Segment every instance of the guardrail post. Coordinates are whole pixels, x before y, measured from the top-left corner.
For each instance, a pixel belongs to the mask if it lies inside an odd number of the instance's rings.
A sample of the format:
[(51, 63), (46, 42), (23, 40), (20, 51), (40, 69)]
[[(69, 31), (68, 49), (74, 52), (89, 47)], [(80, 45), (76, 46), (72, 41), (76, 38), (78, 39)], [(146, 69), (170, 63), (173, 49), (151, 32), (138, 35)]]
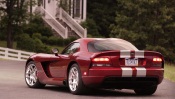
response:
[(18, 58), (20, 61), (21, 57), (21, 52), (18, 52)]
[(5, 53), (5, 58), (8, 58), (8, 48), (6, 48)]
[(31, 52), (27, 52), (13, 49), (6, 48), (0, 47), (0, 50), (1, 50), (3, 51), (0, 51), (1, 52), (2, 55), (0, 55), (1, 58), (13, 60), (24, 60), (28, 59), (28, 57), (36, 53)]

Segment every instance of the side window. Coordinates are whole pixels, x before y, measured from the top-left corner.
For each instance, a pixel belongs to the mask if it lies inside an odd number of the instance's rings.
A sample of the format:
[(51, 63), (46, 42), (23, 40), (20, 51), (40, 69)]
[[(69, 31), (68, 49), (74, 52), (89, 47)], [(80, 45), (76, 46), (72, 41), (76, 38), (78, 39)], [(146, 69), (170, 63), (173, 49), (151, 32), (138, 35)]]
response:
[(67, 54), (74, 53), (80, 48), (80, 44), (78, 43), (74, 43), (72, 44), (65, 49), (62, 53), (63, 54)]

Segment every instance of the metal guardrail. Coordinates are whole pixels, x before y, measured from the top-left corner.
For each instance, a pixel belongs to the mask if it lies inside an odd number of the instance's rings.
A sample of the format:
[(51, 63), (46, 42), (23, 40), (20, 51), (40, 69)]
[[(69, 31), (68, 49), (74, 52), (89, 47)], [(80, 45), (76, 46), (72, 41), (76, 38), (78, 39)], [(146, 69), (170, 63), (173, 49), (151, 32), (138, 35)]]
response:
[(29, 52), (18, 50), (11, 49), (7, 48), (0, 47), (0, 58), (4, 59), (17, 60), (24, 61), (28, 59), (29, 57), (30, 56), (36, 53)]
[(82, 38), (86, 38), (87, 36), (87, 30), (85, 29), (78, 23), (65, 11), (60, 7), (59, 10), (59, 18), (63, 20), (71, 29), (75, 31), (75, 33), (81, 37)]
[(61, 25), (56, 19), (57, 18), (55, 18), (50, 14), (42, 7), (38, 7), (38, 8), (40, 11), (39, 12), (46, 23), (50, 25), (62, 38), (68, 38), (68, 29)]

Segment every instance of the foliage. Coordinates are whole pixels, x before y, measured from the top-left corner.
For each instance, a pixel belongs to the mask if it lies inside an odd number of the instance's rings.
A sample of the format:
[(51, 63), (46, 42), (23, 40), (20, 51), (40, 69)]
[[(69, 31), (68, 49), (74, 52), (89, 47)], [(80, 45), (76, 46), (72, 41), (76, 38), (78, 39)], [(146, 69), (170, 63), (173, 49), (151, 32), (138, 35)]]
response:
[(21, 31), (22, 25), (23, 24), (25, 23), (28, 15), (27, 14), (27, 3), (26, 5), (25, 0), (1, 0), (0, 3), (0, 12), (1, 16), (0, 19), (1, 23), (0, 23), (2, 27), (1, 26), (2, 32), (7, 33), (6, 35), (7, 41), (7, 47), (12, 48), (13, 46), (13, 42), (16, 34), (17, 35), (19, 33), (23, 32)]
[(18, 36), (17, 47), (19, 49), (23, 49), (23, 50), (35, 52), (40, 53), (51, 53), (51, 48), (50, 46), (60, 47), (68, 45), (69, 43), (75, 40), (75, 38), (64, 39), (53, 36), (52, 36), (48, 38), (38, 33), (34, 33), (31, 37), (29, 34), (23, 33), (25, 34), (20, 34), (22, 35)]
[[(81, 24), (88, 29), (88, 37), (117, 37), (125, 39), (133, 43), (137, 47), (142, 50), (152, 50), (160, 52), (164, 55), (166, 60), (170, 61), (175, 62), (175, 48), (174, 50), (175, 42), (175, 38), (174, 40), (175, 35), (174, 30), (175, 32), (175, 1), (169, 0), (88, 0), (87, 5), (87, 20)], [(19, 48), (23, 48), (27, 50), (38, 52), (50, 52), (47, 50), (51, 47), (45, 45), (58, 46), (64, 46), (76, 39), (74, 38), (66, 39), (64, 40), (60, 38), (53, 36), (51, 28), (48, 28), (40, 17), (41, 16), (33, 16), (28, 20), (27, 8), (27, 4), (23, 2), (27, 0), (0, 0), (0, 39), (3, 40), (7, 38), (8, 44), (7, 42), (8, 47), (12, 47), (13, 41), (17, 35), (18, 36), (17, 40)], [(67, 4), (68, 4), (67, 0), (62, 0), (61, 6), (66, 10)], [(38, 50), (34, 49), (38, 47)], [(6, 5), (7, 7), (1, 6)]]
[[(0, 40), (0, 47), (7, 47), (7, 42), (3, 40)], [(14, 42), (13, 46), (14, 50), (15, 48), (16, 50), (17, 42)]]
[(19, 35), (16, 40), (17, 42), (17, 48), (19, 49), (35, 52), (46, 53), (50, 53), (50, 50), (51, 48), (43, 43), (46, 41), (42, 41), (42, 38), (46, 37), (45, 38), (44, 40), (46, 40), (51, 36), (53, 35), (52, 30), (48, 27), (44, 25), (43, 26), (44, 22), (40, 16), (34, 15), (30, 18), (30, 19), (28, 23), (29, 24), (24, 24), (22, 30), (23, 28), (23, 34)]
[(34, 36), (30, 37), (28, 34), (24, 33), (25, 34), (22, 34), (18, 37), (17, 46), (18, 49), (22, 49), (28, 51), (36, 52), (43, 53), (41, 52), (46, 53), (50, 53), (50, 48), (42, 43), (42, 41), (38, 38)]
[(175, 27), (175, 1), (167, 0), (117, 0), (117, 9), (116, 13), (115, 24), (111, 24), (112, 31), (111, 36), (112, 37), (117, 37), (125, 39), (132, 42), (135, 45), (140, 49), (145, 49), (158, 51), (162, 53), (168, 61), (175, 61), (175, 49), (172, 47), (175, 46), (175, 39), (174, 41), (175, 33), (174, 35)]
[(90, 34), (94, 37), (98, 37), (102, 36), (99, 34), (97, 25), (93, 19), (88, 19), (90, 18), (86, 19), (86, 21), (80, 24), (84, 27), (87, 28), (88, 32), (87, 30), (87, 34)]
[(41, 17), (36, 15), (33, 15), (28, 24), (24, 25), (23, 28), (24, 26), (23, 32), (29, 34), (31, 36), (35, 33), (39, 33), (43, 36), (49, 37), (53, 35), (51, 28), (50, 28), (45, 25), (43, 24), (45, 24)]
[(42, 40), (45, 44), (55, 46), (65, 46), (72, 42), (73, 41), (77, 39), (73, 37), (72, 37), (65, 39), (60, 38), (53, 36), (52, 36), (48, 38), (47, 37), (47, 41), (45, 37), (42, 38)]
[(98, 33), (99, 34), (104, 37), (109, 37), (111, 29), (110, 28), (110, 24), (116, 23), (114, 22), (116, 13), (115, 11), (116, 11), (117, 4), (116, 0), (88, 0), (87, 3), (87, 23), (88, 31), (91, 31), (87, 33), (91, 33), (89, 34), (93, 35), (95, 34), (95, 37)]
[(58, 7), (62, 7), (66, 12), (70, 12), (70, 11), (69, 8), (70, 10), (69, 6), (70, 8), (69, 3), (70, 3), (69, 0), (60, 0), (60, 2), (58, 6)]
[(29, 51), (36, 52), (51, 53), (51, 47), (49, 46), (55, 46), (59, 47), (61, 46), (65, 46), (76, 39), (77, 38), (73, 38), (65, 39), (59, 38), (53, 35), (51, 28), (50, 28), (45, 25), (42, 24), (45, 24), (41, 17), (36, 15), (33, 15), (29, 22), (27, 23), (29, 24), (25, 24), (23, 30), (24, 33), (18, 36), (16, 40), (17, 40), (17, 48), (20, 49), (26, 50)]

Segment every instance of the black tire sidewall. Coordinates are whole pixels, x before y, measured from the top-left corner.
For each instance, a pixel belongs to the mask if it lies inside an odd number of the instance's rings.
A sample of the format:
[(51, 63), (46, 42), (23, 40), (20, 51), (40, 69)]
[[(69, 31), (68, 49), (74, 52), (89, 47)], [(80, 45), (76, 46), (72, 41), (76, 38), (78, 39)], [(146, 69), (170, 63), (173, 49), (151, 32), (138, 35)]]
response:
[(136, 94), (141, 95), (151, 95), (155, 93), (157, 89), (157, 85), (153, 86), (152, 86), (140, 89), (136, 89), (134, 90)]

